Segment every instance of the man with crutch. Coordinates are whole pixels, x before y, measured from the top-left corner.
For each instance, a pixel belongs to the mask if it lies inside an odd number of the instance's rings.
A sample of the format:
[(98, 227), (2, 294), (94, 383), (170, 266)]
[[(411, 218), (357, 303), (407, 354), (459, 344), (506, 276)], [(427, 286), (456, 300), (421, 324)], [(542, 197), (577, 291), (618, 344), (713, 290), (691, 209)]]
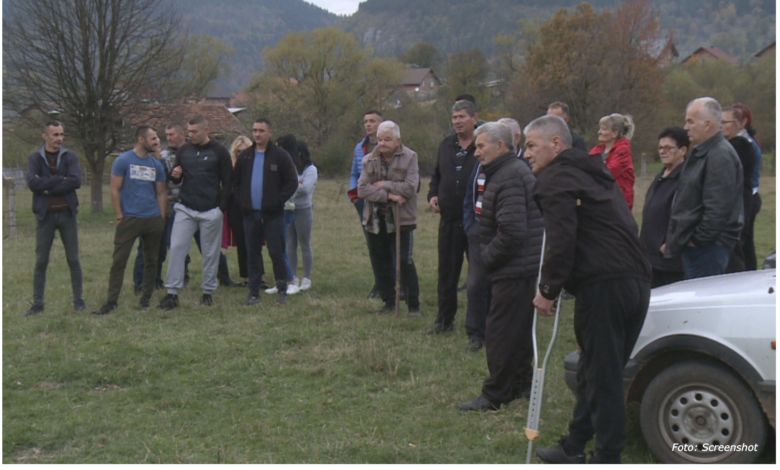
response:
[(533, 303), (540, 315), (554, 316), (554, 301), (564, 287), (575, 295), (574, 330), (581, 351), (577, 369), (576, 403), (568, 435), (554, 446), (537, 450), (537, 457), (544, 463), (585, 463), (585, 444), (596, 435), (596, 451), (589, 463), (619, 463), (627, 432), (623, 377), (623, 370), (642, 327), (649, 303), (651, 270), (638, 238), (638, 228), (612, 176), (601, 160), (572, 147), (571, 135), (565, 122), (559, 116), (544, 116), (531, 122), (525, 129), (527, 158), (537, 179), (533, 194), (543, 213), (546, 239), (538, 293)]
[(529, 397), (533, 372), (531, 364), (533, 357), (532, 343), (533, 300), (540, 257), (543, 229), (541, 212), (533, 199), (534, 178), (527, 164), (518, 160), (513, 147), (513, 135), (509, 128), (497, 122), (488, 122), (476, 129), (476, 155), (484, 172), (484, 183), (477, 188), (476, 195), (481, 211), (476, 215), (479, 224), (480, 258), (485, 274), (490, 281), (492, 295), (485, 328), (485, 342), (489, 376), (483, 383), (480, 395), (466, 402), (458, 404), (459, 409), (465, 411), (479, 411), (496, 409), (518, 398)]

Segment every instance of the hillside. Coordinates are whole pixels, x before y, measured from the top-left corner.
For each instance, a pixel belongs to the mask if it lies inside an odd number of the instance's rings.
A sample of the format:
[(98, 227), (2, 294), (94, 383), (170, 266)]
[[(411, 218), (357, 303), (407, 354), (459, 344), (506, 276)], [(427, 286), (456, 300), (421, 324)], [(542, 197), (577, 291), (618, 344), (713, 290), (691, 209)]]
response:
[[(339, 23), (339, 27), (354, 34), (365, 45), (371, 45), (378, 55), (396, 56), (418, 41), (433, 43), (444, 55), (455, 51), (477, 47), (490, 57), (494, 52), (493, 37), (501, 32), (518, 32), (518, 19), (547, 20), (560, 8), (577, 6), (580, 0), (427, 0), (370, 0), (360, 5), (358, 12)], [(659, 9), (661, 28), (675, 30), (675, 38), (680, 54), (685, 56), (701, 45), (716, 45), (741, 60), (745, 60), (775, 39), (775, 24), (776, 6), (773, 0), (653, 0), (653, 6)], [(617, 0), (589, 0), (590, 4), (598, 11), (605, 8), (614, 9), (621, 3)]]

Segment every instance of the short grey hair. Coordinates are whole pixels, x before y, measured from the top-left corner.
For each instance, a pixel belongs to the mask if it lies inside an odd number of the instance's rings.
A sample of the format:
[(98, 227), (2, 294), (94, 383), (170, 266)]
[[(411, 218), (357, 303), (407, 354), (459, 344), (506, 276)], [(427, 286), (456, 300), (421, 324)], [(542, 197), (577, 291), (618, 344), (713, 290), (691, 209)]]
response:
[(519, 124), (515, 119), (507, 117), (503, 117), (505, 118), (500, 118), (497, 122), (508, 127), (513, 134), (523, 134)]
[(471, 101), (465, 100), (460, 100), (455, 103), (452, 107), (452, 113), (462, 110), (466, 110), (467, 114), (472, 117), (476, 115), (476, 109), (475, 105)]
[(390, 120), (386, 120), (380, 123), (377, 129), (377, 134), (390, 130), (392, 134), (395, 139), (400, 139), (401, 137), (400, 131), (400, 127), (394, 122)]
[(514, 151), (513, 136), (511, 130), (506, 126), (498, 122), (487, 122), (478, 127), (475, 131), (475, 137), (485, 133), (488, 142), (492, 144), (496, 144), (500, 141), (504, 143), (508, 151)]
[(556, 135), (560, 137), (565, 149), (571, 148), (572, 144), (572, 138), (571, 133), (566, 123), (561, 117), (554, 115), (545, 115), (534, 120), (525, 127), (524, 133), (527, 137), (530, 132), (535, 130), (539, 132), (542, 138), (550, 142)]
[(705, 117), (707, 119), (711, 120), (716, 127), (720, 127), (722, 123), (722, 108), (718, 101), (710, 97), (702, 97), (693, 100), (687, 105), (686, 109), (690, 108), (692, 105), (697, 104), (701, 106), (700, 111)]

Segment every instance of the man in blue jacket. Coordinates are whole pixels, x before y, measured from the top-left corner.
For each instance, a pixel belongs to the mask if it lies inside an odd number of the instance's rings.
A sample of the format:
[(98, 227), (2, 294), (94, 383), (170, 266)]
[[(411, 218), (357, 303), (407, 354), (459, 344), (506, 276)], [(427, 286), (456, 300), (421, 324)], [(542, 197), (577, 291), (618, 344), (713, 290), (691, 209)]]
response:
[(74, 310), (81, 311), (86, 309), (82, 294), (82, 271), (79, 260), (78, 249), (77, 218), (78, 202), (76, 191), (81, 185), (80, 171), (77, 154), (62, 146), (64, 131), (62, 123), (55, 121), (45, 123), (42, 136), (44, 143), (38, 150), (29, 156), (26, 177), (28, 186), (33, 193), (33, 211), (37, 219), (36, 234), (36, 259), (33, 284), (33, 304), (24, 316), (28, 316), (44, 311), (44, 294), (47, 268), (55, 231), (59, 230), (71, 276)]

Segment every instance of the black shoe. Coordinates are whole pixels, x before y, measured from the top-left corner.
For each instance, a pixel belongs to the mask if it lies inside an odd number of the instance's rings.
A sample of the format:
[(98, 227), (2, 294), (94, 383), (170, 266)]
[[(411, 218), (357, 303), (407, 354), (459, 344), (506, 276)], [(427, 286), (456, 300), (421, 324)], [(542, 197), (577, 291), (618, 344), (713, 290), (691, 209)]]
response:
[(156, 308), (163, 310), (170, 310), (179, 306), (179, 300), (177, 294), (167, 294)]
[(276, 305), (285, 305), (287, 302), (287, 296), (286, 292), (278, 292), (277, 295), (276, 301)]
[(419, 307), (409, 307), (408, 310), (408, 316), (413, 317), (420, 317), (421, 315), (421, 313)]
[(185, 274), (185, 278), (184, 276), (183, 286), (184, 288), (188, 287), (190, 280), (189, 274), (186, 271)]
[(475, 337), (470, 339), (468, 344), (466, 348), (466, 350), (470, 352), (474, 352), (478, 351), (483, 348), (484, 344), (484, 340)]
[(559, 443), (551, 447), (537, 449), (536, 454), (537, 458), (544, 463), (553, 464), (586, 464), (586, 457), (584, 453), (578, 453), (574, 455), (568, 455), (565, 451), (563, 445), (566, 438), (562, 437), (559, 442)]
[(425, 335), (435, 335), (443, 333), (448, 332), (454, 331), (454, 325), (450, 324), (445, 325), (441, 323), (434, 323), (434, 325), (427, 329), (422, 332)]
[(201, 307), (202, 306), (211, 306), (213, 305), (213, 301), (212, 296), (211, 294), (204, 293), (200, 302)]
[(517, 388), (513, 388), (512, 395), (512, 400), (523, 399), (530, 400), (531, 395), (532, 391), (532, 385), (528, 384), (530, 385), (525, 385)]
[(74, 311), (85, 311), (86, 307), (85, 303), (83, 299), (78, 299), (73, 302), (73, 305)]
[(228, 266), (226, 265), (219, 265), (218, 270), (217, 277), (220, 285), (228, 287), (235, 287), (241, 284), (230, 278)]
[(159, 279), (155, 281), (155, 289), (157, 290), (161, 290), (165, 288), (165, 285), (163, 280)]
[(500, 404), (496, 405), (488, 399), (482, 395), (480, 395), (470, 400), (463, 403), (458, 404), (457, 407), (462, 411), (480, 411), (497, 410), (500, 408)]
[(150, 307), (150, 297), (142, 296), (139, 302), (139, 310), (148, 310)]
[(44, 305), (35, 303), (25, 312), (24, 317), (28, 317), (33, 315), (44, 311)]
[(379, 296), (378, 287), (375, 285), (374, 284), (370, 292), (367, 294), (366, 299), (371, 299), (376, 298)]
[(116, 309), (118, 306), (116, 302), (106, 302), (100, 309), (96, 311), (91, 312), (92, 315), (104, 315)]
[(246, 299), (241, 305), (244, 306), (250, 306), (258, 304), (261, 302), (261, 298), (258, 296), (256, 296), (249, 294)]
[(263, 280), (261, 280), (259, 285), (259, 289), (261, 290), (265, 290), (270, 288), (270, 286)]
[(134, 287), (133, 291), (134, 295), (140, 295), (142, 292), (142, 286), (140, 285), (134, 285)]
[(387, 303), (386, 302), (383, 306), (377, 309), (373, 310), (368, 313), (373, 314), (382, 314), (387, 313), (394, 312), (395, 308), (395, 305)]

